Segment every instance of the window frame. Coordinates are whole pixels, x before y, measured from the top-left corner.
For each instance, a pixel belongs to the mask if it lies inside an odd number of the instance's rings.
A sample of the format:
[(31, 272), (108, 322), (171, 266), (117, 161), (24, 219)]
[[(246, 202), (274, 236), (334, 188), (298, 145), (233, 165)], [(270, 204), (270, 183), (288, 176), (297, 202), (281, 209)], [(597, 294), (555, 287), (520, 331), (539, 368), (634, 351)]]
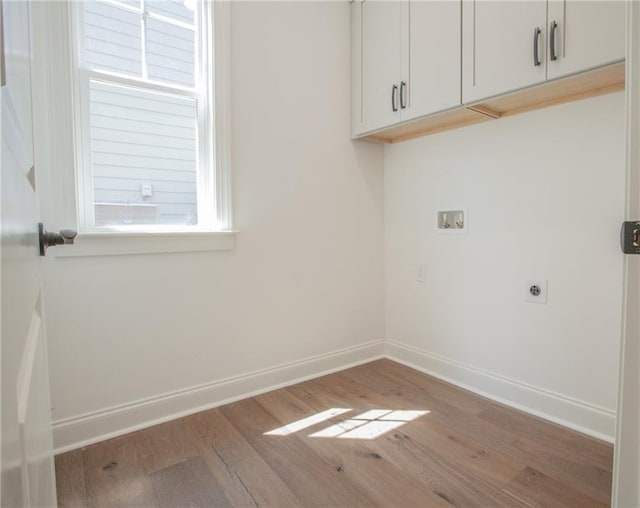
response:
[[(159, 234), (166, 238), (166, 234), (231, 231), (229, 132), (230, 123), (228, 118), (229, 50), (229, 8), (226, 2), (197, 1), (197, 8), (202, 11), (195, 22), (198, 39), (195, 56), (197, 72), (205, 71), (205, 76), (195, 76), (196, 84), (193, 88), (145, 79), (146, 71), (143, 43), (142, 78), (86, 68), (83, 64), (84, 44), (82, 2), (71, 2), (69, 8), (71, 71), (76, 194), (76, 218), (80, 233), (88, 239), (131, 233), (130, 239), (138, 238), (142, 234)], [(197, 225), (121, 225), (95, 226), (93, 171), (91, 162), (89, 88), (91, 80), (111, 85), (124, 86), (156, 93), (164, 93), (172, 96), (197, 99), (197, 139), (198, 147), (196, 157)], [(140, 9), (111, 0), (98, 0), (105, 4), (114, 6), (143, 16), (142, 27), (146, 16), (163, 20), (163, 16), (145, 13), (145, 0), (141, 0)], [(195, 239), (201, 235), (186, 235)], [(143, 40), (147, 37), (143, 32), (141, 36)]]

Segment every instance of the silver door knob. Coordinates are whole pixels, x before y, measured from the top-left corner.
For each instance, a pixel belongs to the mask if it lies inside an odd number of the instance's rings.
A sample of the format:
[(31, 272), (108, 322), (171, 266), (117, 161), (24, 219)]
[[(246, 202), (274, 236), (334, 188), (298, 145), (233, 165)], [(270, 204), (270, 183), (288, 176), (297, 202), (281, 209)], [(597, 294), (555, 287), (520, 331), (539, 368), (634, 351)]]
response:
[(47, 248), (59, 245), (70, 245), (74, 244), (74, 240), (77, 235), (77, 231), (72, 229), (63, 229), (58, 233), (45, 231), (43, 223), (38, 223), (39, 231), (40, 255), (45, 256)]

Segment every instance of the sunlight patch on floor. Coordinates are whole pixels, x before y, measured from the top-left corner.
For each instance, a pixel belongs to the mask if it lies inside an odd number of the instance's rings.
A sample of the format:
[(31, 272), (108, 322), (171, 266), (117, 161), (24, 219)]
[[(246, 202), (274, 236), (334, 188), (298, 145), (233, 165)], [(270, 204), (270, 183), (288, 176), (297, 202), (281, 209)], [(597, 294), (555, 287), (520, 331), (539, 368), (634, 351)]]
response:
[[(320, 438), (361, 439), (371, 440), (429, 413), (425, 410), (408, 410), (372, 409), (354, 417), (339, 422), (319, 431), (312, 433), (307, 437)], [(345, 413), (354, 410), (345, 408), (332, 408), (265, 433), (263, 435), (284, 436), (289, 435)]]
[(352, 411), (350, 408), (332, 408), (284, 426), (263, 434), (268, 435), (285, 436), (299, 431), (347, 412)]
[(329, 437), (344, 439), (374, 439), (382, 435), (422, 416), (429, 413), (429, 411), (376, 409), (365, 412), (353, 418), (344, 421), (320, 431), (309, 435), (309, 437), (320, 437), (324, 438)]

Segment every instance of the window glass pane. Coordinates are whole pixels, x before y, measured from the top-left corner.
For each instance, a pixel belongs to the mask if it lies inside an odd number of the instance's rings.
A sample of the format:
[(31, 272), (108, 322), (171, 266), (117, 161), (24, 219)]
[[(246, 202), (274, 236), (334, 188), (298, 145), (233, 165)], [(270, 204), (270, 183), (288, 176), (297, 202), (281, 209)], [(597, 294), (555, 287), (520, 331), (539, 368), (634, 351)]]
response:
[(138, 76), (142, 76), (141, 31), (141, 15), (97, 1), (83, 2), (84, 14), (84, 42), (85, 48), (84, 55), (85, 63), (88, 68), (128, 74)]
[(194, 21), (194, 13), (196, 0), (147, 0), (146, 5), (149, 11), (149, 12), (157, 14), (185, 23), (193, 25)]
[(116, 0), (120, 3), (139, 9), (141, 6), (140, 0)]
[(92, 81), (90, 85), (90, 137), (94, 192), (96, 226), (148, 224), (175, 225), (197, 225), (196, 156), (196, 100), (156, 93)]
[(195, 83), (194, 71), (195, 55), (195, 40), (194, 31), (163, 22), (149, 17), (147, 21), (147, 44), (147, 55), (148, 75), (150, 79), (170, 82), (193, 87)]

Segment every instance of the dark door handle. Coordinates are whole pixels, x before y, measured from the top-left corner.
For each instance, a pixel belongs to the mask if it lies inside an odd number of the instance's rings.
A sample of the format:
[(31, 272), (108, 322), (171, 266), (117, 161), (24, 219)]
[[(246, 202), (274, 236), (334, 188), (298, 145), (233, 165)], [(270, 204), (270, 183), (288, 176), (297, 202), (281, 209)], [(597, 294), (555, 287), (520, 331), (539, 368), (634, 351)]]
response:
[(534, 61), (534, 66), (540, 66), (541, 62), (539, 58), (539, 40), (541, 32), (541, 29), (537, 26), (534, 31), (533, 49)]
[(59, 245), (70, 245), (74, 244), (75, 237), (77, 236), (77, 231), (72, 229), (63, 229), (58, 233), (46, 231), (42, 223), (38, 223), (39, 233), (40, 255), (45, 256), (47, 248)]
[(397, 102), (397, 97), (398, 87), (395, 83), (392, 87), (391, 101), (392, 103), (392, 111), (394, 112), (398, 111)]
[(550, 31), (550, 60), (554, 61), (558, 59), (556, 52), (556, 35), (557, 23), (554, 19), (551, 24)]
[(405, 110), (406, 106), (406, 91), (407, 85), (405, 81), (401, 81), (400, 90), (400, 108)]

